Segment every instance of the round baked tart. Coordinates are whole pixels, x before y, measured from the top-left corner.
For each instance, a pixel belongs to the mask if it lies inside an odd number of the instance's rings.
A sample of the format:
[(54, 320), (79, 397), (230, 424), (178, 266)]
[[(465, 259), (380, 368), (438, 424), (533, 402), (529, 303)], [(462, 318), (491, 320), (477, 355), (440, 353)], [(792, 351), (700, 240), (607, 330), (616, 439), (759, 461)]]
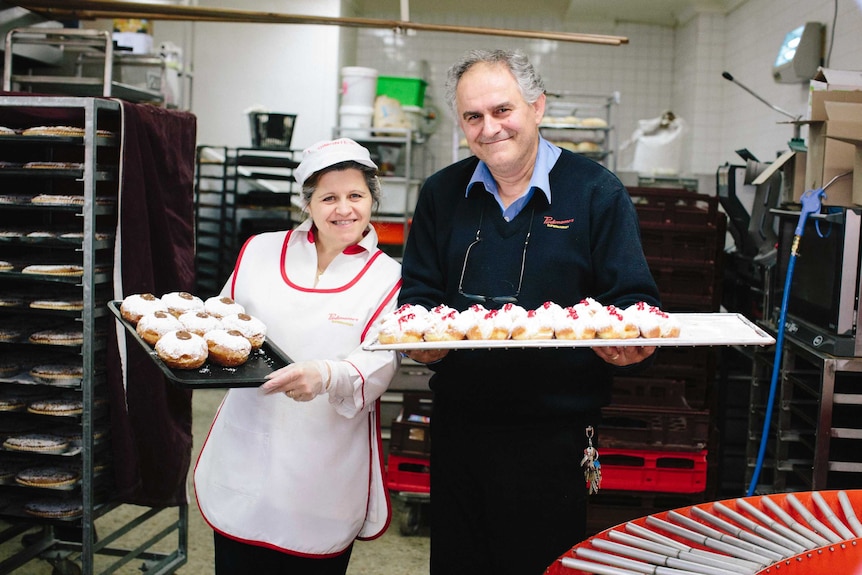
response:
[(14, 265), (7, 261), (0, 260), (0, 271), (10, 271), (14, 269)]
[(35, 382), (50, 385), (70, 387), (78, 385), (82, 382), (83, 376), (83, 366), (79, 364), (65, 363), (57, 363), (53, 364), (45, 364), (35, 366), (28, 372)]
[(22, 371), (22, 366), (18, 361), (12, 360), (8, 358), (0, 359), (0, 377), (8, 377), (16, 375)]
[[(52, 434), (59, 436), (69, 441), (71, 448), (79, 448), (83, 446), (83, 435), (81, 425), (69, 425), (52, 430)], [(92, 429), (94, 445), (97, 445), (104, 440), (108, 433), (108, 426), (100, 425)]]
[(18, 297), (10, 296), (6, 296), (0, 295), (0, 307), (19, 307), (23, 305), (25, 299)]
[(52, 454), (61, 454), (67, 451), (69, 447), (69, 441), (57, 435), (42, 433), (27, 433), (19, 435), (11, 436), (6, 438), (2, 445), (4, 449), (15, 451), (26, 452)]
[(72, 264), (32, 264), (24, 267), (20, 273), (31, 274), (47, 275), (70, 276), (79, 276), (83, 275), (84, 270), (83, 266)]
[(83, 300), (81, 299), (71, 300), (41, 299), (30, 301), (29, 307), (33, 309), (58, 310), (69, 311), (78, 311), (83, 310)]
[(51, 345), (74, 346), (83, 344), (83, 330), (44, 330), (33, 333), (29, 337), (29, 341), (33, 343)]
[(79, 205), (84, 205), (84, 197), (79, 195), (65, 195), (43, 194), (38, 194), (32, 198), (31, 203), (39, 205), (52, 205), (56, 206)]
[(24, 399), (20, 397), (12, 395), (4, 395), (0, 395), (0, 412), (6, 412), (21, 411), (26, 408), (26, 403)]
[(23, 333), (20, 329), (15, 327), (9, 326), (0, 326), (0, 341), (11, 341), (16, 340), (22, 337)]
[(42, 466), (40, 467), (30, 467), (20, 470), (15, 477), (15, 482), (20, 485), (30, 487), (35, 487), (57, 489), (69, 488), (77, 484), (80, 479), (80, 472), (69, 467), (55, 466)]
[(83, 128), (71, 126), (64, 126), (36, 126), (24, 129), (20, 134), (27, 136), (54, 136), (77, 137), (85, 136), (85, 132)]
[[(15, 478), (19, 472), (29, 464), (23, 461), (6, 460), (5, 458), (0, 461), (0, 485), (8, 485), (16, 483)], [(31, 460), (29, 463), (33, 464)]]
[(49, 398), (30, 402), (27, 407), (27, 411), (34, 414), (54, 416), (70, 416), (83, 414), (83, 404), (82, 400), (71, 398)]
[(67, 162), (45, 161), (34, 161), (25, 163), (23, 167), (26, 169), (83, 169), (83, 163), (77, 162)]
[(26, 514), (43, 518), (64, 519), (74, 519), (80, 517), (83, 513), (82, 501), (73, 498), (65, 499), (57, 497), (55, 498), (44, 498), (36, 499), (26, 502), (23, 507)]

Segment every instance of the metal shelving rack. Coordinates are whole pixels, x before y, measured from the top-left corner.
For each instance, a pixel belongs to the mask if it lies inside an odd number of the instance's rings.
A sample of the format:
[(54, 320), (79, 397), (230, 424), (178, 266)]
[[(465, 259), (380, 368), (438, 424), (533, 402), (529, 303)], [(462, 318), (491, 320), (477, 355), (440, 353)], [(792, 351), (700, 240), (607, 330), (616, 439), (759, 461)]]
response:
[[(620, 100), (620, 93), (604, 94), (593, 94), (565, 91), (547, 92), (546, 110), (543, 122), (540, 126), (540, 131), (545, 138), (553, 142), (557, 139), (562, 139), (566, 143), (588, 142), (597, 145), (598, 149), (585, 151), (581, 150), (572, 150), (603, 164), (614, 172), (617, 167), (618, 145), (614, 122), (615, 122), (614, 111)], [(579, 122), (588, 117), (603, 119), (607, 124), (603, 127), (586, 126)], [(564, 121), (571, 117), (577, 119), (569, 124)]]
[(293, 201), (296, 196), (293, 170), (298, 164), (295, 158), (301, 153), (296, 150), (278, 150), (262, 148), (235, 148), (223, 146), (200, 145), (197, 150), (195, 170), (196, 256), (199, 295), (217, 295), (232, 271), (238, 252), (248, 235), (271, 229), (288, 229), (294, 225), (293, 215), (301, 210)]
[[(384, 198), (381, 207), (372, 219), (376, 226), (381, 247), (392, 246), (393, 256), (399, 256), (406, 241), (419, 190), (427, 172), (427, 158), (425, 154), (419, 153), (425, 140), (419, 141), (421, 135), (410, 129), (396, 128), (385, 128), (385, 135), (370, 134), (368, 128), (352, 128), (336, 126), (333, 131), (333, 138), (346, 137), (353, 139), (369, 149), (373, 159), (381, 168), (380, 180), (383, 187)], [(381, 167), (386, 163), (381, 151), (385, 146), (398, 151), (398, 159), (390, 174)], [(391, 195), (394, 201), (389, 202), (386, 196)]]
[[(13, 28), (6, 34), (5, 43), (3, 89), (58, 94), (83, 97), (115, 97), (134, 102), (142, 102), (164, 105), (165, 99), (163, 88), (167, 82), (167, 60), (159, 55), (146, 55), (115, 51), (111, 32), (93, 29), (41, 28)], [(54, 65), (35, 68), (26, 74), (13, 72), (13, 53), (20, 53), (23, 49), (39, 49), (51, 51), (59, 55)], [(134, 69), (144, 70), (147, 77), (143, 83), (125, 83), (121, 77), (124, 73), (135, 76)]]
[[(851, 488), (858, 487), (862, 461), (862, 357), (835, 357), (813, 349), (787, 336), (781, 361), (781, 377), (776, 391), (774, 409), (768, 439), (766, 455), (757, 488), (758, 493)], [(746, 484), (750, 483), (758, 451), (775, 354), (760, 352), (754, 356), (749, 419)]]
[(234, 254), (235, 220), (236, 199), (235, 194), (235, 166), (228, 160), (228, 148), (215, 146), (198, 146), (196, 151), (195, 172), (195, 221), (197, 293), (208, 297), (219, 293), (230, 272), (231, 260)]
[[(72, 153), (83, 159), (83, 167), (48, 169), (0, 168), (0, 180), (33, 184), (14, 188), (24, 195), (43, 188), (50, 191), (73, 190), (83, 198), (83, 205), (36, 205), (20, 200), (0, 205), (0, 221), (19, 225), (31, 217), (49, 227), (61, 223), (79, 226), (80, 240), (73, 241), (50, 238), (34, 241), (16, 237), (8, 240), (8, 257), (19, 256), (24, 262), (31, 256), (46, 253), (64, 261), (81, 261), (83, 276), (52, 276), (21, 273), (19, 268), (0, 273), (0, 289), (41, 287), (40, 293), (75, 293), (80, 290), (83, 306), (80, 312), (47, 312), (39, 317), (71, 321), (82, 327), (83, 341), (80, 346), (38, 346), (23, 340), (2, 342), (3, 351), (55, 354), (64, 350), (81, 359), (83, 379), (72, 391), (81, 394), (83, 410), (80, 416), (64, 417), (64, 422), (80, 426), (81, 451), (58, 455), (38, 454), (41, 460), (67, 464), (77, 461), (81, 469), (80, 485), (62, 493), (76, 501), (80, 497), (81, 517), (69, 519), (44, 519), (24, 513), (20, 499), (27, 496), (25, 489), (35, 489), (42, 495), (46, 490), (11, 485), (0, 487), (13, 501), (0, 506), (0, 573), (10, 573), (39, 558), (54, 563), (56, 573), (94, 573), (98, 556), (100, 573), (112, 573), (132, 561), (141, 560), (147, 573), (172, 573), (187, 561), (188, 507), (184, 504), (176, 507), (156, 508), (126, 506), (113, 500), (109, 475), (100, 470), (107, 452), (103, 439), (97, 442), (98, 425), (107, 423), (103, 417), (107, 411), (106, 379), (104, 355), (113, 321), (102, 298), (111, 290), (114, 237), (103, 232), (116, 229), (118, 192), (120, 104), (115, 101), (95, 98), (9, 96), (0, 98), (0, 109), (26, 110), (37, 117), (39, 109), (69, 111), (83, 120), (84, 137), (0, 136), (0, 159), (19, 159), (23, 156), (58, 156)], [(2, 377), (3, 386), (34, 382), (23, 374)], [(56, 423), (47, 416), (35, 416), (40, 430)], [(34, 529), (39, 530), (21, 539), (24, 549), (18, 548), (12, 539)], [(170, 534), (177, 537), (176, 547), (166, 551), (154, 550), (168, 546)], [(27, 320), (35, 322), (38, 317), (24, 307)], [(115, 136), (97, 135), (97, 129), (109, 129)], [(105, 518), (97, 537), (95, 521)], [(0, 460), (10, 454), (0, 449)], [(127, 536), (138, 537), (129, 545)]]

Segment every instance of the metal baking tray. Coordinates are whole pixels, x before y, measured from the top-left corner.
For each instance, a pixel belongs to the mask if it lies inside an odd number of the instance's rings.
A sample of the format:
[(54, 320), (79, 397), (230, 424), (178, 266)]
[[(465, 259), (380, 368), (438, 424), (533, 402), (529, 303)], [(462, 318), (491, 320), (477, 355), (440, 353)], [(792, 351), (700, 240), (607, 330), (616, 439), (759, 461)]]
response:
[(287, 355), (267, 339), (259, 350), (253, 351), (245, 364), (235, 367), (224, 367), (208, 362), (196, 370), (178, 370), (170, 368), (162, 362), (152, 347), (137, 334), (135, 326), (123, 319), (120, 310), (121, 301), (113, 300), (108, 303), (108, 308), (124, 326), (138, 344), (142, 346), (153, 361), (170, 381), (181, 387), (191, 389), (246, 387), (256, 387), (264, 383), (267, 375), (293, 362)]
[(775, 338), (740, 314), (730, 313), (672, 313), (673, 317), (679, 321), (681, 328), (679, 338), (649, 338), (566, 340), (551, 339), (541, 340), (468, 340), (437, 342), (382, 344), (377, 341), (364, 345), (363, 349), (372, 351), (385, 350), (484, 349), (525, 348), (601, 347), (616, 346), (649, 346), (674, 347), (750, 345), (767, 346), (775, 343)]

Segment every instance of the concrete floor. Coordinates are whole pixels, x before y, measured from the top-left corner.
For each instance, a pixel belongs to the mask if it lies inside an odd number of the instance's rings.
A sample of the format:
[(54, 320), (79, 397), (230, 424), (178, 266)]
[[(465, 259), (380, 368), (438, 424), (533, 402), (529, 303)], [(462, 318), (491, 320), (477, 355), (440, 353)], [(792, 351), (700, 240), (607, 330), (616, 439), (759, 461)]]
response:
[[(430, 543), (426, 527), (414, 536), (402, 536), (399, 532), (398, 521), (405, 504), (399, 499), (393, 498), (394, 510), (392, 524), (386, 533), (375, 541), (356, 542), (347, 575), (427, 575), (429, 571), (428, 562)], [(190, 503), (189, 516), (189, 556), (187, 564), (177, 571), (177, 575), (194, 575), (213, 574), (212, 560), (213, 554), (212, 531), (204, 522), (195, 504), (191, 477), (188, 482)], [(225, 391), (205, 389), (193, 392), (193, 408), (194, 462), (216, 411)]]
[[(375, 541), (356, 542), (347, 575), (427, 575), (429, 571), (428, 562), (430, 542), (426, 526), (421, 526), (418, 535), (402, 536), (399, 531), (399, 522), (405, 505), (397, 497), (393, 497), (393, 521), (387, 532)], [(213, 549), (212, 532), (196, 508), (191, 473), (188, 482), (189, 504), (188, 561), (174, 573), (181, 575), (211, 575), (213, 571)], [(198, 390), (193, 393), (193, 462), (197, 460), (197, 455), (209, 429), (213, 417), (224, 394), (224, 390)], [(162, 512), (139, 528), (126, 534), (112, 545), (122, 549), (133, 549), (177, 519), (177, 508), (172, 508)], [(96, 534), (112, 534), (142, 513), (147, 512), (145, 508), (125, 504), (96, 520)], [(50, 552), (30, 561), (15, 571), (16, 575), (57, 575), (67, 570), (54, 570), (55, 565), (62, 568), (67, 562), (65, 553)], [(149, 549), (157, 553), (169, 554), (177, 549), (177, 531), (171, 530), (171, 534)], [(0, 546), (0, 561), (22, 552), (21, 537), (13, 537)], [(120, 575), (139, 575), (147, 570), (141, 560), (134, 560), (110, 572)], [(100, 553), (94, 559), (96, 573), (107, 573), (117, 559)], [(41, 529), (33, 529), (30, 533), (37, 536)], [(0, 529), (8, 527), (4, 522), (0, 522)]]

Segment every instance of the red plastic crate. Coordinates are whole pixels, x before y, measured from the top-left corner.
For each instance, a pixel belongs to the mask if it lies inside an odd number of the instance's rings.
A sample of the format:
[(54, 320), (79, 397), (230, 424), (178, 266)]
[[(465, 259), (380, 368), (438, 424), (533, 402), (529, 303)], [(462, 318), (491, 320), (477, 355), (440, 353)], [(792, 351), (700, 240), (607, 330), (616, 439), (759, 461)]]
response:
[(387, 468), (387, 486), (390, 491), (417, 493), (430, 493), (430, 460), (426, 458), (403, 457), (389, 453)]
[(628, 190), (639, 217), (640, 222), (645, 226), (653, 224), (668, 224), (676, 226), (689, 226), (701, 229), (705, 226), (715, 226), (719, 220), (726, 218), (725, 213), (718, 211), (719, 203), (717, 197), (704, 194), (699, 194), (686, 189), (629, 187)]
[(706, 489), (707, 473), (707, 450), (692, 452), (639, 450), (603, 448), (599, 450), (602, 473), (601, 490), (641, 491), (673, 493), (700, 493)]
[(672, 229), (659, 228), (655, 229), (642, 227), (641, 232), (644, 254), (648, 261), (660, 260), (666, 262), (679, 260), (714, 264), (721, 256), (721, 252), (724, 248), (725, 240), (725, 234), (719, 234), (716, 228), (711, 229), (683, 231)]

